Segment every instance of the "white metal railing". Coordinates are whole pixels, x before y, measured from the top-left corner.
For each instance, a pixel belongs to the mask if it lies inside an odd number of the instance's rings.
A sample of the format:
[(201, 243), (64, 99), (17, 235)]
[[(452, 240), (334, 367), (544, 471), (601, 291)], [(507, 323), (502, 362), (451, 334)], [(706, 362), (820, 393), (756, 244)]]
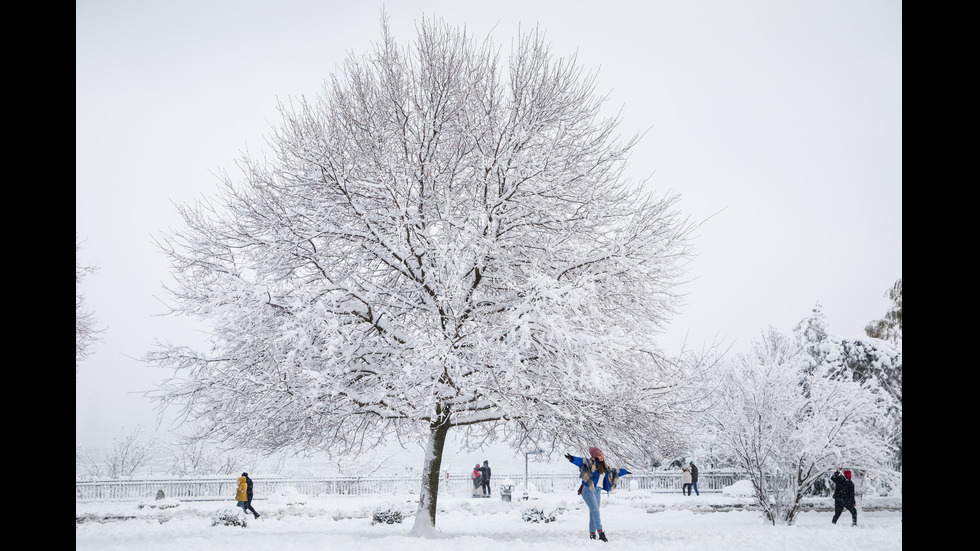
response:
[[(134, 480), (105, 479), (101, 480), (76, 481), (76, 500), (87, 501), (116, 500), (153, 500), (161, 489), (166, 497), (184, 500), (233, 500), (237, 484), (237, 476), (225, 477), (153, 478)], [(311, 477), (293, 478), (253, 477), (256, 499), (262, 499), (291, 487), (301, 494), (310, 496), (333, 495), (357, 495), (378, 494), (383, 495), (418, 494), (421, 487), (421, 475), (408, 476), (336, 477)], [(619, 491), (642, 490), (667, 493), (682, 491), (681, 472), (655, 472), (629, 475), (620, 480)], [(580, 480), (573, 468), (571, 473), (527, 475), (527, 485), (535, 491), (545, 493), (558, 493), (575, 490)], [(746, 478), (742, 473), (726, 470), (699, 473), (698, 491), (709, 493), (720, 492), (724, 487)], [(439, 491), (446, 494), (463, 496), (472, 494), (472, 483), (467, 476), (448, 474), (441, 479)], [(499, 474), (491, 477), (491, 491), (493, 496), (500, 495), (500, 487), (506, 482), (513, 483), (513, 492), (520, 495), (525, 489), (525, 474)]]

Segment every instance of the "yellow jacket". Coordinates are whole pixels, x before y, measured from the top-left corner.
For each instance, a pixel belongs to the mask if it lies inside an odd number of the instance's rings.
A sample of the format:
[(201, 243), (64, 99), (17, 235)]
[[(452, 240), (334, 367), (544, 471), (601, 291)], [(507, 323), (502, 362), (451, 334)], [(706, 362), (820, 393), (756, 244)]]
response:
[(247, 486), (246, 477), (242, 476), (238, 479), (238, 486), (236, 490), (236, 501), (248, 501), (247, 494)]

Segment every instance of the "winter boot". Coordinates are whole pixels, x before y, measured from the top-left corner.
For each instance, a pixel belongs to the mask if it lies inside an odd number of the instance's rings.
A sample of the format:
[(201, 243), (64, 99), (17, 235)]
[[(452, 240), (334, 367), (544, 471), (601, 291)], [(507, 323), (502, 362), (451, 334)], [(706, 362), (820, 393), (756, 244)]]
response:
[(590, 539), (596, 540), (596, 534), (594, 532), (590, 532)]
[(598, 539), (604, 542), (608, 542), (609, 541), (606, 536), (604, 532), (600, 530), (598, 533)]

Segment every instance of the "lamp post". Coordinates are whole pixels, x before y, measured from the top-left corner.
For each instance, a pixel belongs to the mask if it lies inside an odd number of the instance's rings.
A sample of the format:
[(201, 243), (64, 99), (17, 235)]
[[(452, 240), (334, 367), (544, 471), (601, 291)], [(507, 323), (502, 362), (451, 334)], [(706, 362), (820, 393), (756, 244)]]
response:
[(529, 455), (534, 454), (543, 453), (543, 449), (536, 449), (538, 450), (525, 451), (525, 490), (523, 496), (523, 500), (529, 500), (528, 469), (528, 459)]

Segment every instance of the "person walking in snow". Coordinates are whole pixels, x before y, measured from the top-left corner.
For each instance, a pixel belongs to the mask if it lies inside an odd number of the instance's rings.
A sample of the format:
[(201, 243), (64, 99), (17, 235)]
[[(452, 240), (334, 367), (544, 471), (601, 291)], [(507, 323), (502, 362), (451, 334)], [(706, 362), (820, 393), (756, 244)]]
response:
[(835, 513), (832, 520), (832, 524), (836, 524), (844, 509), (846, 509), (851, 513), (852, 519), (852, 526), (857, 526), (857, 516), (855, 494), (855, 487), (851, 479), (852, 474), (850, 470), (844, 470), (842, 476), (842, 472), (839, 467), (836, 472), (832, 475), (831, 480), (835, 485), (833, 496), (835, 504)]
[(236, 498), (238, 506), (242, 508), (245, 513), (251, 511), (256, 519), (261, 515), (252, 507), (251, 502), (253, 498), (253, 482), (248, 476), (247, 472), (243, 472), (241, 476), (238, 480), (238, 486), (236, 490)]
[(598, 539), (605, 542), (609, 541), (602, 527), (600, 513), (601, 492), (604, 488), (608, 493), (615, 489), (619, 478), (630, 473), (627, 469), (618, 469), (606, 463), (602, 451), (596, 447), (589, 447), (590, 456), (586, 458), (573, 456), (566, 453), (565, 458), (579, 468), (582, 481), (578, 491), (589, 509), (589, 530), (591, 539)]
[[(691, 488), (695, 493), (695, 495), (699, 496), (698, 485), (698, 469), (694, 463), (691, 460), (689, 463), (691, 474)], [(687, 494), (690, 495), (690, 490)]]
[(682, 471), (682, 495), (690, 496), (691, 489), (692, 477), (689, 467), (684, 467)]
[(473, 497), (483, 497), (482, 482), (483, 475), (479, 464), (476, 464), (473, 471), (471, 475), (471, 479), (473, 483)]
[(491, 470), (488, 464), (488, 460), (485, 460), (480, 468), (482, 475), (482, 485), (484, 496), (488, 498), (490, 497), (490, 484)]

